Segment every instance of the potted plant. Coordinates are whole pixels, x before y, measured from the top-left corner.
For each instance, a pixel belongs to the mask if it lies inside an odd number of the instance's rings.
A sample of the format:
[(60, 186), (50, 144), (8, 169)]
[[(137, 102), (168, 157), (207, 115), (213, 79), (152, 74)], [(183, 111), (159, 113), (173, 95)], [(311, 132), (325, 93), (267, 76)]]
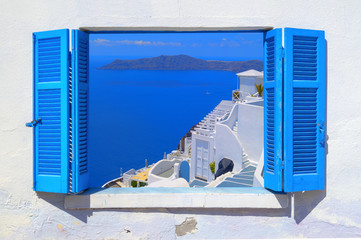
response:
[(256, 84), (255, 82), (255, 84), (258, 94), (259, 97), (262, 97), (263, 92), (264, 88), (265, 87), (261, 84)]
[(210, 163), (209, 166), (211, 171), (213, 175), (213, 180), (215, 176), (215, 161), (214, 161)]

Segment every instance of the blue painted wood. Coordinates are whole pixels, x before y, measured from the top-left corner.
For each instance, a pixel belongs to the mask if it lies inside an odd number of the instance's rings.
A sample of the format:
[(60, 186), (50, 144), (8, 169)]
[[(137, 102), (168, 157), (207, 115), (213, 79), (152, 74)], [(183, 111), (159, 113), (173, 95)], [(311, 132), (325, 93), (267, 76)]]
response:
[(186, 161), (184, 161), (180, 163), (180, 170), (179, 177), (183, 178), (188, 182), (189, 182), (190, 176), (190, 167), (188, 162)]
[(68, 176), (69, 168), (68, 166), (69, 152), (69, 61), (68, 57), (69, 51), (69, 33), (67, 29), (59, 30), (33, 33), (33, 109), (34, 119), (41, 119), (40, 123), (34, 126), (34, 154), (33, 158), (34, 164), (33, 172), (34, 180), (33, 187), (35, 191), (66, 193), (68, 192)]
[(282, 153), (283, 145), (282, 130), (283, 118), (282, 120), (283, 112), (283, 101), (282, 97), (283, 93), (282, 64), (282, 29), (276, 29), (269, 31), (265, 34), (264, 43), (264, 150), (264, 184), (266, 188), (276, 191), (282, 191)]
[(325, 181), (325, 152), (324, 145), (325, 137), (324, 133), (325, 125), (325, 40), (324, 31), (320, 31), (299, 29), (286, 28), (284, 31), (285, 58), (284, 63), (284, 157), (285, 161), (284, 180), (284, 192), (292, 192), (308, 190), (319, 190), (324, 189)]
[(72, 30), (72, 80), (71, 85), (72, 99), (72, 146), (72, 181), (71, 188), (72, 192), (77, 193), (87, 189), (89, 185), (89, 173), (88, 150), (88, 125), (89, 95), (89, 34), (78, 30)]

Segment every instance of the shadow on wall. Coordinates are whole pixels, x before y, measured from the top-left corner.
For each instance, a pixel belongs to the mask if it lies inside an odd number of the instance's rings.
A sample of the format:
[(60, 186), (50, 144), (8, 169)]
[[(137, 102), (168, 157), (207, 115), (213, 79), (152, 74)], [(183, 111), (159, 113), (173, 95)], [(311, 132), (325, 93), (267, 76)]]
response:
[[(287, 217), (291, 218), (291, 210), (290, 206), (286, 208), (280, 209), (254, 209), (250, 208), (246, 209), (245, 208), (241, 209), (237, 208), (235, 209), (213, 208), (209, 209), (201, 208), (137, 208), (115, 209), (91, 209), (69, 210), (65, 209), (64, 204), (65, 194), (47, 193), (42, 192), (38, 192), (37, 196), (60, 210), (76, 218), (80, 221), (87, 223), (88, 218), (92, 216), (95, 212), (118, 212), (129, 213), (133, 212), (142, 213), (165, 213), (176, 214), (199, 215), (208, 215), (231, 216), (240, 216), (281, 217)], [(98, 191), (102, 189), (92, 189), (92, 191)], [(90, 197), (89, 199), (89, 205), (90, 203)]]
[(294, 194), (294, 218), (297, 224), (301, 223), (318, 204), (326, 197), (327, 193), (327, 165), (328, 145), (327, 140), (328, 142), (329, 137), (327, 133), (327, 106), (328, 80), (327, 74), (328, 72), (328, 43), (325, 39), (325, 99), (326, 97), (325, 106), (325, 190), (313, 191), (299, 192)]
[(64, 203), (66, 194), (52, 193), (41, 192), (37, 192), (37, 196), (41, 199), (47, 202), (62, 211), (67, 213), (72, 216), (85, 223), (87, 223), (87, 219), (92, 216), (93, 212), (94, 211), (88, 210), (69, 210), (65, 209)]
[(299, 192), (295, 193), (294, 198), (294, 219), (297, 224), (301, 223), (311, 212), (326, 196), (326, 190), (320, 190), (318, 191), (313, 191)]

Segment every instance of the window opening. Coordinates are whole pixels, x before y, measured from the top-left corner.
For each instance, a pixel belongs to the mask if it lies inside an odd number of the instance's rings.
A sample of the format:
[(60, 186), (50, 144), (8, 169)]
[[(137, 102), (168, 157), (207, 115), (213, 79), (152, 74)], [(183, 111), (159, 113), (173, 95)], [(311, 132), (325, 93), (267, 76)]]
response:
[(89, 137), (90, 187), (141, 187), (145, 186), (192, 187), (249, 187), (263, 184), (254, 182), (254, 173), (259, 162), (263, 166), (263, 43), (263, 33), (224, 32), (214, 33), (187, 33), (131, 33), (109, 34), (90, 34), (90, 52)]

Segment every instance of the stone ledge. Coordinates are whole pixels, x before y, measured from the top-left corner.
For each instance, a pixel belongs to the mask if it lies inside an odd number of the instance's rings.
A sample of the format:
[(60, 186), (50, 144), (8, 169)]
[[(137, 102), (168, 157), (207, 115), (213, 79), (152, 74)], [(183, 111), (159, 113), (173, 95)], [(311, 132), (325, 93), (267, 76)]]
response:
[(65, 198), (65, 209), (106, 209), (129, 208), (254, 208), (279, 209), (288, 207), (289, 198), (287, 194), (273, 192), (263, 188), (109, 188), (105, 189), (91, 189), (77, 195), (67, 195)]

